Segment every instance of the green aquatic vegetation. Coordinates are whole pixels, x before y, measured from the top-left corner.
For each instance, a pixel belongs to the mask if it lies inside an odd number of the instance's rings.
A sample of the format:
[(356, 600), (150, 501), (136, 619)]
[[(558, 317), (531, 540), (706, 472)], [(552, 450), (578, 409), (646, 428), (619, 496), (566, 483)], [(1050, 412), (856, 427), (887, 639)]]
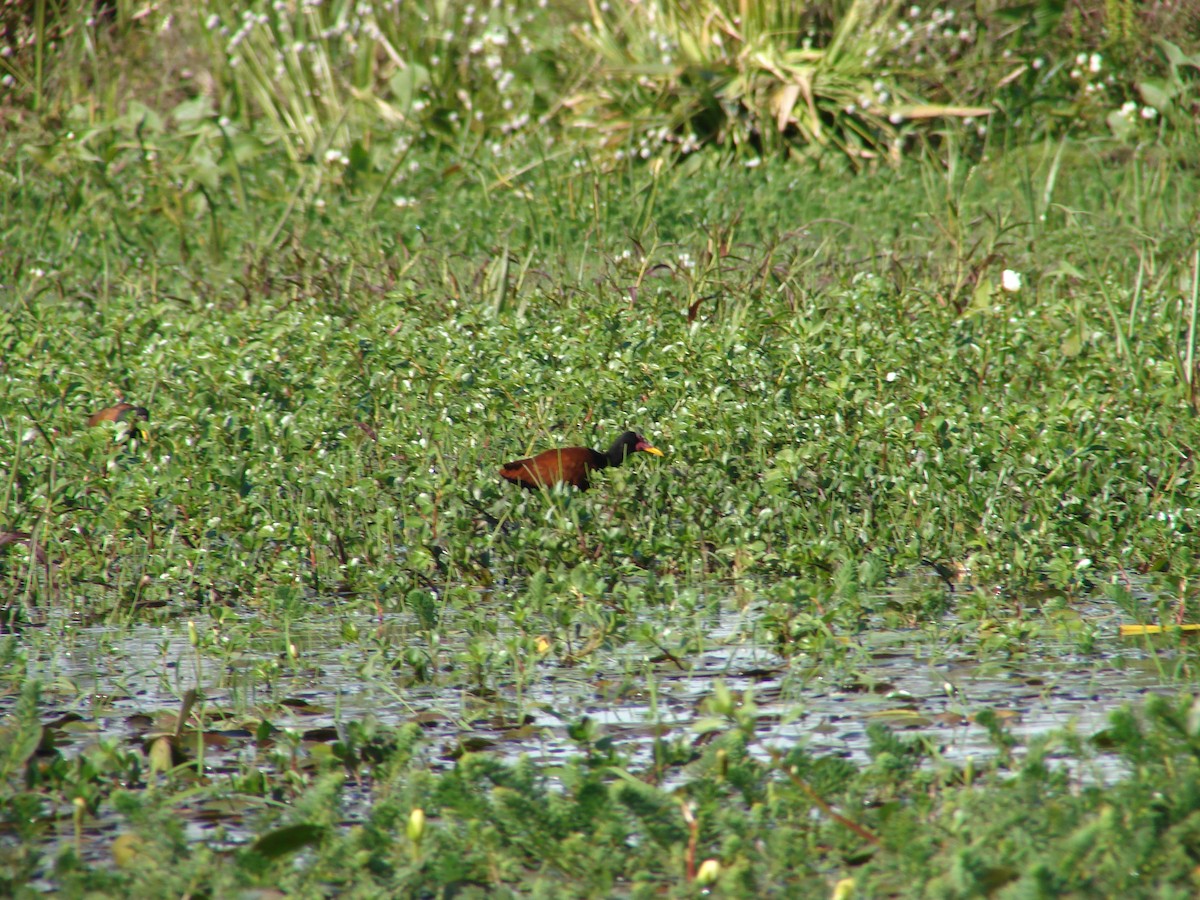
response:
[[(845, 601), (926, 560), (964, 565), (982, 582), (1028, 586), (1048, 577), (1055, 588), (1077, 596), (1107, 570), (1183, 566), (1188, 456), (1166, 407), (1151, 403), (1178, 388), (1168, 375), (1142, 369), (1136, 396), (1127, 393), (1128, 375), (1100, 351), (1063, 357), (1053, 317), (1064, 309), (1055, 299), (1002, 293), (968, 316), (937, 306), (871, 272), (782, 309), (758, 287), (761, 272), (754, 260), (730, 262), (708, 276), (726, 297), (746, 297), (735, 309), (724, 301), (690, 321), (674, 277), (630, 300), (582, 285), (572, 301), (541, 302), (505, 318), (466, 303), (412, 305), (408, 284), (371, 305), (288, 289), (220, 317), (159, 304), (130, 306), (123, 347), (146, 346), (119, 378), (154, 407), (145, 436), (79, 427), (107, 367), (48, 392), (22, 376), (13, 397), (27, 424), (9, 445), (23, 472), (9, 490), (12, 526), (41, 525), (44, 543), (76, 542), (76, 553), (56, 553), (72, 578), (93, 577), (116, 586), (134, 606), (164, 591), (235, 591), (258, 605), (298, 602), (297, 589), (336, 590), (400, 609), (426, 595), (413, 590), (498, 589), (543, 571), (577, 572), (593, 558), (618, 574), (815, 576)], [(604, 473), (604, 492), (517, 495), (496, 484), (495, 461), (564, 440), (563, 415), (594, 419), (601, 434), (639, 422), (671, 451), (669, 458)], [(97, 359), (90, 347), (102, 328), (67, 308), (62, 313), (83, 328), (50, 351), (60, 358)], [(18, 310), (21, 333), (37, 335), (39, 310)], [(570, 329), (585, 303), (590, 329)], [(1147, 454), (1149, 433), (1169, 452)], [(24, 474), (54, 471), (53, 482)]]
[[(69, 892), (82, 888), (151, 892), (186, 883), (214, 891), (274, 884), (291, 893), (312, 890), (415, 892), (469, 885), (521, 892), (553, 889), (574, 896), (604, 896), (616, 890), (690, 895), (702, 860), (714, 860), (721, 890), (735, 897), (782, 890), (828, 891), (838, 879), (852, 878), (859, 890), (916, 896), (1050, 885), (1054, 891), (1137, 890), (1149, 884), (1184, 889), (1192, 877), (1190, 822), (1195, 807), (1194, 701), (1153, 699), (1140, 715), (1123, 708), (1092, 742), (1065, 730), (1025, 743), (1015, 740), (995, 718), (986, 720), (999, 753), (992, 761), (951, 764), (930, 743), (871, 726), (869, 760), (860, 762), (808, 752), (802, 747), (756, 753), (753, 698), (720, 690), (711, 698), (714, 740), (664, 749), (658, 777), (669, 777), (673, 788), (633, 776), (617, 746), (599, 747), (549, 770), (531, 761), (504, 762), (487, 753), (468, 753), (449, 766), (429, 763), (419, 725), (385, 728), (369, 719), (348, 723), (344, 734), (316, 766), (205, 785), (195, 785), (184, 766), (159, 775), (123, 764), (116, 771), (95, 754), (73, 765), (52, 749), (38, 761), (12, 752), (42, 730), (28, 710), (5, 735), (6, 758), (26, 767), (26, 792), (9, 793), (5, 807), (7, 823), (46, 827), (36, 791), (50, 789), (77, 800), (88, 829), (100, 818), (119, 867), (96, 872), (67, 838), (57, 852), (53, 877)], [(195, 852), (181, 830), (180, 808), (195, 805), (241, 809), (260, 836), (254, 843), (229, 853)], [(1069, 759), (1086, 768), (1105, 755), (1122, 760), (1122, 774), (1082, 787), (1061, 761)], [(4, 877), (11, 888), (43, 864), (38, 856), (4, 855)], [(137, 790), (146, 778), (158, 778), (155, 791)], [(581, 748), (595, 739), (580, 729)]]
[[(673, 132), (609, 152), (555, 129), (562, 92), (605, 84), (567, 79), (581, 44), (550, 53), (569, 12), (506, 7), (445, 36), (467, 9), (415, 3), (390, 20), (378, 5), (280, 10), (247, 25), (230, 65), (208, 89), (175, 97), (168, 79), (137, 104), (73, 102), (6, 132), (0, 211), (7, 247), (0, 349), (0, 894), (45, 887), (66, 893), (537, 894), (568, 896), (824, 895), (849, 878), (862, 896), (1107, 891), (1192, 889), (1192, 700), (1151, 698), (1102, 721), (1131, 696), (1195, 682), (1196, 652), (1183, 631), (1121, 642), (1116, 625), (1195, 620), (1194, 358), (1196, 154), (1185, 120), (1193, 65), (1170, 50), (1162, 119), (1140, 117), (1116, 136), (1079, 133), (1145, 72), (1133, 70), (1089, 93), (1061, 53), (1042, 68), (998, 60), (1014, 123), (1046, 103), (1080, 107), (1069, 134), (1052, 122), (970, 136), (945, 129), (848, 181), (836, 160), (759, 161), (752, 121), (737, 119), (739, 149), (678, 150)], [(603, 445), (632, 427), (666, 451), (598, 474), (593, 490), (520, 491), (497, 477), (502, 462), (554, 446)], [(149, 409), (149, 420), (86, 426), (89, 415), (121, 399)], [(276, 51), (303, 57), (276, 92), (260, 65)], [(550, 114), (545, 146), (529, 140), (533, 118), (496, 140), (497, 121)], [(962, 40), (930, 32), (896, 47), (905, 59)], [(500, 61), (460, 71), (447, 53)], [(379, 130), (380, 98), (406, 115)], [(381, 33), (336, 42), (373, 16)], [(1135, 18), (1111, 49), (1134, 54)], [(305, 47), (270, 42), (302, 23)], [(834, 126), (852, 128), (855, 114), (826, 105)], [(644, 82), (609, 101), (646, 103)]]

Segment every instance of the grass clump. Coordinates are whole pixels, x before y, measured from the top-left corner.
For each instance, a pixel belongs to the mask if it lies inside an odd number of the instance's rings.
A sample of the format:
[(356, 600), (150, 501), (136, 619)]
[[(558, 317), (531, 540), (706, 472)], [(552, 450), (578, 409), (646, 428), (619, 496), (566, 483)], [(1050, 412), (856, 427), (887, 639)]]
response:
[[(962, 107), (922, 102), (906, 79), (898, 78), (880, 52), (895, 45), (897, 25), (908, 39), (912, 33), (897, 3), (858, 1), (846, 4), (743, 4), (712, 2), (683, 6), (667, 3), (591, 6), (591, 20), (577, 28), (581, 41), (603, 61), (605, 79), (581, 93), (579, 107), (600, 111), (584, 121), (615, 145), (645, 157), (653, 152), (652, 141), (676, 141), (684, 154), (710, 142), (729, 148), (744, 147), (752, 155), (808, 145), (816, 155), (833, 148), (856, 163), (898, 153), (905, 124), (942, 117), (980, 117), (992, 112), (989, 107)], [(928, 27), (930, 35), (954, 16), (939, 9)]]

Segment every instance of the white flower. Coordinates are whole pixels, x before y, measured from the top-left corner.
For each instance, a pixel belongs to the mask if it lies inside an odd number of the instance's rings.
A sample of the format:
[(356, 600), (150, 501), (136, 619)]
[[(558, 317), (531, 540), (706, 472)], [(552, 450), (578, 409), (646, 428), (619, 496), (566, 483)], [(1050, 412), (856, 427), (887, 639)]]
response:
[(1022, 277), (1020, 273), (1010, 269), (1006, 269), (1002, 271), (1001, 284), (1003, 290), (1010, 293), (1014, 293), (1020, 290), (1022, 285)]

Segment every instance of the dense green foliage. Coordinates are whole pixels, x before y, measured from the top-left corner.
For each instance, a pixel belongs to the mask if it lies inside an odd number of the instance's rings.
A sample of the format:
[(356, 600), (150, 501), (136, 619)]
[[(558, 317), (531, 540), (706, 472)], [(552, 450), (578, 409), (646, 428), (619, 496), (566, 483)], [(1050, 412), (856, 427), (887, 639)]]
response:
[[(762, 20), (741, 22), (727, 3), (466, 6), (452, 3), (159, 6), (144, 16), (122, 3), (5, 6), (5, 133), (0, 139), (0, 593), (0, 890), (227, 896), (270, 886), (300, 895), (541, 896), (821, 896), (851, 878), (862, 896), (1190, 895), (1195, 890), (1198, 729), (1192, 698), (1155, 699), (1138, 711), (1101, 696), (1111, 726), (1090, 740), (1066, 730), (1022, 740), (1007, 732), (1002, 700), (966, 696), (942, 670), (952, 727), (986, 731), (989, 755), (964, 763), (928, 733), (901, 738), (872, 723), (856, 760), (764, 738), (770, 717), (800, 718), (813, 685), (873, 691), (871, 637), (894, 631), (924, 663), (1146, 665), (1164, 692), (1195, 682), (1196, 650), (1176, 639), (1121, 655), (1114, 623), (1191, 621), (1197, 609), (1195, 413), (1200, 408), (1197, 57), (1183, 12), (1108, 2), (1103, 16), (1053, 2), (923, 11), (887, 3), (762, 4)], [(634, 427), (667, 453), (600, 474), (592, 491), (520, 492), (496, 478), (500, 463), (546, 447), (607, 442)], [(772, 675), (770, 713), (702, 668), (705, 654), (730, 654), (720, 676), (759, 678), (733, 656), (747, 647)], [(712, 678), (685, 719), (663, 713), (669, 671)], [(391, 695), (409, 722), (340, 709), (349, 683)], [(620, 741), (601, 715), (644, 691), (647, 733)], [(301, 682), (316, 691), (331, 727), (290, 727)], [(89, 415), (121, 399), (147, 407), (151, 418), (86, 427)], [(913, 701), (896, 715), (933, 728), (932, 707)], [(552, 736), (573, 751), (561, 760), (535, 749)], [(153, 672), (122, 670), (144, 648)], [(197, 837), (202, 820), (229, 830)]]
[[(211, 589), (256, 598), (285, 583), (324, 592), (341, 587), (399, 604), (410, 589), (435, 585), (473, 598), (478, 587), (500, 587), (496, 601), (509, 605), (534, 572), (568, 584), (591, 566), (602, 580), (649, 570), (663, 602), (696, 578), (750, 575), (760, 585), (794, 577), (820, 597), (934, 560), (968, 567), (975, 581), (1019, 594), (1046, 577), (1070, 596), (1095, 577), (1141, 570), (1166, 589), (1194, 578), (1189, 386), (1185, 357), (1191, 260), (1180, 252), (1195, 194), (1166, 190), (1168, 160), (1114, 172), (1083, 158), (1070, 179), (1107, 178), (1095, 200), (1079, 190), (1069, 211), (1046, 214), (988, 183), (1007, 174), (981, 166), (961, 188), (930, 165), (912, 175), (885, 173), (837, 189), (793, 171), (704, 169), (652, 179), (654, 225), (643, 244), (621, 236), (625, 190), (615, 184), (603, 209), (563, 207), (596, 179), (582, 174), (564, 189), (536, 183), (496, 197), (468, 184), (444, 190), (445, 207), (395, 209), (363, 228), (352, 204), (315, 215), (291, 247), (265, 256), (248, 245), (236, 274), (167, 245), (149, 260), (120, 249), (122, 229), (80, 241), (99, 227), (84, 209), (72, 220), (48, 198), (38, 225), (40, 271), (25, 276), (6, 321), (6, 458), (14, 460), (5, 501), (8, 527), (37, 532), (61, 567), (50, 597), (75, 580), (123, 583), (143, 599), (186, 597)], [(589, 498), (516, 496), (496, 481), (497, 463), (537, 446), (576, 441), (601, 445), (629, 425), (647, 431), (671, 453), (663, 464), (637, 460)], [(81, 425), (86, 415), (118, 396), (150, 406), (153, 422), (135, 446)], [(1024, 272), (1020, 291), (1002, 289), (1002, 268)], [(589, 235), (598, 215), (617, 233), (604, 240)], [(1137, 193), (1161, 177), (1157, 198)]]

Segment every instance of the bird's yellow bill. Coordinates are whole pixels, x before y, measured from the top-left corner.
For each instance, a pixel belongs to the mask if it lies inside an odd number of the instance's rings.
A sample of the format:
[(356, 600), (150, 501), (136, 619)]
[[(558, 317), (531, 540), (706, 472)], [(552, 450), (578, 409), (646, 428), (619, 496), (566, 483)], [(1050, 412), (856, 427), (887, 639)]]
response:
[(644, 452), (657, 456), (662, 457), (664, 456), (664, 452), (655, 447), (651, 446), (645, 446), (640, 449)]

